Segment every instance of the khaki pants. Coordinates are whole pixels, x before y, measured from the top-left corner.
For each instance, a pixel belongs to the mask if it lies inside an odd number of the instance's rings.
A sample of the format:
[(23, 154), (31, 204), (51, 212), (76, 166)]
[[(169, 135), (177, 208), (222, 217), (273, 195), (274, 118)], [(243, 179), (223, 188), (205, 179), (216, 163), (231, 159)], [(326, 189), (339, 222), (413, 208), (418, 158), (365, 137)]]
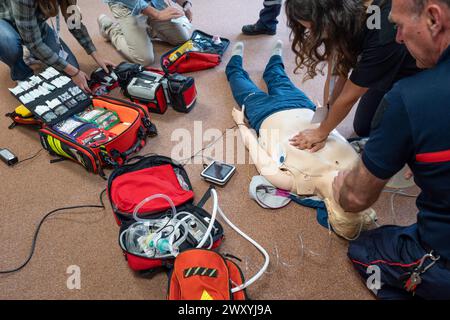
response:
[(145, 66), (151, 65), (154, 61), (154, 55), (153, 46), (147, 29), (150, 28), (153, 37), (157, 37), (173, 46), (181, 44), (190, 39), (190, 31), (186, 28), (178, 24), (175, 24), (170, 21), (157, 21), (149, 19), (145, 15), (132, 16), (131, 11), (126, 7), (120, 4), (115, 3), (109, 5), (112, 13), (117, 22), (113, 24), (107, 32), (109, 39), (115, 48), (125, 56), (129, 60), (135, 63), (141, 64)]

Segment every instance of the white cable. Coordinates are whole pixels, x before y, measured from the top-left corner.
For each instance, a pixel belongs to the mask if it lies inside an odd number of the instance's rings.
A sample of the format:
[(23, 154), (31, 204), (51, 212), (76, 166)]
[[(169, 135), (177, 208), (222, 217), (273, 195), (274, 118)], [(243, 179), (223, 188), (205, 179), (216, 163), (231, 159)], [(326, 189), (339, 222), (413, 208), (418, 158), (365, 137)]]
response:
[[(230, 221), (219, 206), (218, 203), (218, 198), (216, 190), (211, 189), (211, 193), (213, 197), (213, 210), (207, 230), (203, 238), (197, 246), (197, 248), (202, 248), (208, 239), (210, 239), (210, 249), (213, 245), (213, 241), (211, 233), (213, 227), (217, 216), (218, 211), (226, 223), (235, 231), (252, 244), (264, 255), (265, 261), (263, 266), (258, 273), (257, 273), (250, 279), (238, 287), (232, 288), (231, 292), (234, 293), (245, 289), (263, 276), (267, 269), (270, 261), (270, 258), (266, 250), (254, 240), (242, 231)], [(177, 213), (175, 208), (171, 199), (165, 195), (161, 194), (157, 194), (143, 200), (135, 209), (133, 213), (135, 220), (142, 222), (148, 222), (148, 220), (138, 218), (138, 210), (147, 202), (156, 198), (164, 198), (170, 203), (174, 217), (186, 213), (184, 212)], [(193, 215), (186, 212), (187, 216), (178, 221), (174, 228), (175, 229), (186, 222), (183, 222)], [(173, 248), (172, 244), (175, 236), (175, 231), (169, 238), (169, 243)], [(174, 257), (178, 253), (172, 250), (171, 254), (160, 256), (160, 258), (173, 255)], [(123, 247), (123, 242), (122, 237), (125, 232), (123, 232), (120, 238), (121, 247)]]
[(395, 224), (397, 224), (397, 216), (395, 208), (394, 198), (398, 195), (405, 197), (412, 198), (416, 198), (420, 195), (417, 195), (406, 193), (404, 189), (392, 190), (388, 189), (384, 189), (383, 192), (386, 193), (391, 193), (390, 202), (391, 212), (394, 225)]
[[(260, 278), (264, 274), (268, 267), (270, 260), (270, 258), (266, 250), (254, 240), (242, 231), (230, 221), (219, 206), (216, 207), (218, 211), (224, 220), (231, 228), (256, 247), (264, 256), (265, 262), (263, 266), (257, 274), (256, 274), (250, 279), (243, 284), (237, 287), (232, 288), (231, 292), (234, 293), (242, 290), (246, 288), (252, 284)], [(215, 200), (218, 201), (217, 196), (216, 190), (212, 189), (211, 188), (211, 192)]]

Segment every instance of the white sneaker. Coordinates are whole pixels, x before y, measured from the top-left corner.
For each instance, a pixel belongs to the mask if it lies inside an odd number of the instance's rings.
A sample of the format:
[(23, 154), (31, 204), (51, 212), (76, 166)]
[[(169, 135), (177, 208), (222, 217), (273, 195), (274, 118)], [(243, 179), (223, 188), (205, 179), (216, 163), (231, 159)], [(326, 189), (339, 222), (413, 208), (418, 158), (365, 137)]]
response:
[(277, 40), (277, 41), (272, 51), (272, 55), (277, 55), (282, 56), (283, 48), (283, 41), (281, 40)]
[(101, 14), (97, 19), (99, 30), (101, 34), (105, 39), (109, 40), (109, 33), (108, 35), (109, 30), (113, 24), (114, 23), (113, 20), (104, 14)]
[(244, 44), (241, 40), (234, 45), (234, 46), (232, 50), (232, 56), (238, 55), (239, 56), (243, 57), (244, 51)]

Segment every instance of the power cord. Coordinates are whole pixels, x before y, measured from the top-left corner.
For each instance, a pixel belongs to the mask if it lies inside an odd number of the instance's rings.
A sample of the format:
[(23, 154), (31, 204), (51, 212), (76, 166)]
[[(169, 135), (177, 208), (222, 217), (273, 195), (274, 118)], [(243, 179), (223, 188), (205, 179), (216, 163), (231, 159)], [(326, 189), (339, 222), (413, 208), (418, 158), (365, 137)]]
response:
[(401, 196), (409, 198), (416, 198), (420, 195), (412, 194), (410, 194), (405, 191), (406, 190), (401, 189), (395, 190), (385, 189), (384, 188), (383, 193), (389, 193), (391, 194), (390, 201), (391, 212), (392, 216), (393, 224), (397, 224), (397, 214), (395, 209), (395, 205), (394, 201), (396, 196)]
[(106, 191), (106, 188), (99, 194), (100, 205), (84, 205), (64, 207), (53, 210), (47, 213), (40, 221), (35, 231), (33, 238), (30, 252), (27, 258), (20, 266), (10, 270), (0, 270), (0, 274), (8, 274), (13, 273), (19, 271), (25, 267), (29, 263), (32, 258), (34, 254), (38, 236), (41, 228), (46, 219), (55, 213), (66, 210), (71, 210), (85, 208), (100, 208), (105, 209), (104, 201), (103, 200), (103, 196)]
[(16, 166), (27, 161), (33, 160), (35, 158), (40, 155), (40, 153), (45, 149), (41, 149), (33, 155), (29, 157), (22, 160), (20, 160), (15, 164), (13, 165)]
[[(190, 161), (198, 156), (199, 156), (199, 154), (215, 145), (220, 139), (222, 139), (227, 131), (230, 130), (237, 128), (240, 126), (247, 126), (243, 123), (239, 123), (235, 125), (222, 131), (221, 135), (213, 141), (198, 151), (196, 152), (188, 158), (183, 159), (179, 161), (178, 161), (183, 167), (187, 165), (189, 161)], [(213, 160), (208, 157), (203, 156), (203, 154), (201, 154), (202, 159), (206, 157), (209, 161)]]

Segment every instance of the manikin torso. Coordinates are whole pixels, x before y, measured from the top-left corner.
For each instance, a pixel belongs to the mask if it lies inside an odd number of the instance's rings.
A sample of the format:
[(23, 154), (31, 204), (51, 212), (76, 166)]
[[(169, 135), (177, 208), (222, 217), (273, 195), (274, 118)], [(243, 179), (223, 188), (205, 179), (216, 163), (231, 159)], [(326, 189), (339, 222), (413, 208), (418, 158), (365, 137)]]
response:
[[(351, 169), (355, 165), (358, 160), (358, 156), (354, 150), (350, 145), (337, 131), (332, 131), (324, 148), (316, 152), (312, 153), (307, 150), (300, 150), (290, 144), (289, 139), (303, 130), (313, 128), (318, 126), (310, 123), (315, 112), (308, 109), (294, 109), (276, 113), (270, 116), (263, 122), (260, 130), (259, 143), (272, 159), (280, 164), (280, 168), (290, 172), (295, 175), (302, 172), (306, 176), (310, 176), (312, 183), (304, 183), (296, 186), (293, 179), (286, 179), (284, 183), (286, 183), (285, 189), (295, 191), (302, 194), (313, 193), (321, 177), (326, 177), (330, 174), (334, 176), (338, 171)], [(281, 165), (283, 159), (279, 157), (284, 157), (283, 165)], [(325, 190), (320, 191), (327, 193)]]
[[(351, 169), (357, 162), (359, 158), (357, 154), (347, 141), (335, 130), (329, 135), (326, 145), (320, 150), (313, 153), (307, 150), (300, 150), (290, 145), (289, 139), (302, 130), (318, 127), (318, 124), (311, 124), (314, 112), (308, 109), (293, 109), (275, 113), (264, 120), (261, 126), (258, 139), (247, 127), (241, 126), (241, 134), (246, 136), (245, 143), (250, 150), (250, 154), (260, 173), (275, 186), (282, 189), (289, 190), (300, 195), (316, 195), (324, 200), (328, 210), (330, 224), (337, 233), (347, 239), (352, 239), (358, 236), (361, 230), (365, 229), (372, 224), (376, 214), (371, 208), (361, 213), (347, 213), (338, 205), (334, 199), (332, 188), (332, 183), (339, 171)], [(234, 110), (233, 115), (238, 124), (243, 116), (242, 112)], [(248, 144), (253, 142), (259, 145), (258, 152)]]

